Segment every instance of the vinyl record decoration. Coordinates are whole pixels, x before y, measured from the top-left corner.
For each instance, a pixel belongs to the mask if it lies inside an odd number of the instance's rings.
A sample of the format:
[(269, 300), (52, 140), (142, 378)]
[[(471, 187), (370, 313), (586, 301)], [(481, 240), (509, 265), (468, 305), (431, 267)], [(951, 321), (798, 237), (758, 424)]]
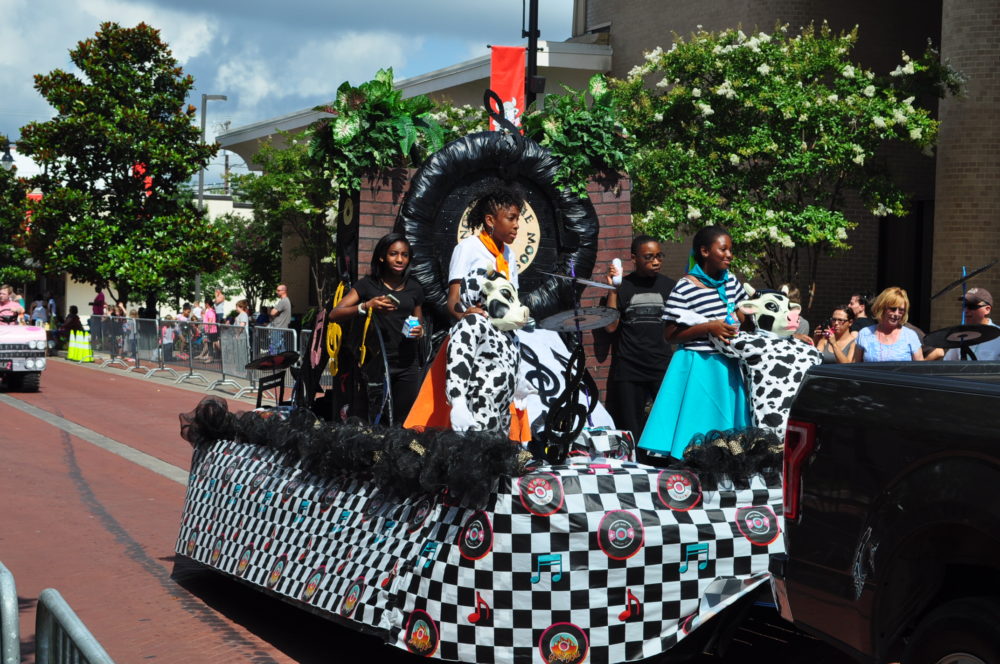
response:
[(467, 520), (460, 535), (459, 547), (462, 557), (469, 560), (478, 560), (484, 557), (491, 551), (493, 543), (493, 530), (491, 522), (487, 513), (481, 510), (473, 513)]
[(687, 511), (695, 507), (700, 503), (702, 496), (700, 482), (696, 474), (690, 471), (667, 469), (659, 473), (657, 479), (657, 494), (661, 502), (666, 506), (675, 511)]
[(527, 511), (537, 516), (549, 516), (557, 512), (562, 507), (565, 495), (561, 481), (558, 476), (550, 473), (539, 472), (527, 475), (518, 479), (518, 489), (521, 502)]
[(410, 613), (406, 626), (405, 639), (406, 648), (412, 653), (424, 657), (431, 657), (436, 652), (440, 638), (437, 626), (433, 619), (424, 610), (416, 609)]
[(642, 548), (644, 540), (644, 530), (640, 519), (630, 512), (623, 510), (616, 510), (607, 513), (601, 520), (598, 529), (598, 544), (602, 551), (610, 558), (614, 560), (625, 560), (633, 556)]
[(538, 646), (543, 661), (547, 664), (577, 664), (586, 660), (589, 650), (589, 644), (587, 636), (583, 629), (572, 623), (558, 623), (552, 625), (543, 632), (539, 640)]
[(737, 508), (735, 521), (738, 530), (744, 537), (752, 543), (759, 546), (766, 546), (775, 541), (780, 533), (778, 518), (768, 505), (750, 506)]
[(349, 586), (343, 598), (339, 612), (342, 617), (351, 618), (360, 600), (367, 580), (363, 577), (359, 577)]
[(595, 265), (599, 222), (589, 198), (581, 198), (566, 189), (557, 189), (553, 183), (559, 164), (549, 152), (530, 139), (513, 137), (502, 132), (481, 132), (457, 139), (429, 157), (413, 177), (396, 221), (396, 230), (406, 235), (412, 246), (411, 272), (424, 289), (426, 304), (441, 316), (445, 315), (448, 269), (452, 252), (461, 236), (469, 232), (462, 222), (473, 202), (491, 186), (500, 183), (515, 183), (524, 191), (527, 204), (523, 213), (515, 246), (519, 271), (520, 300), (531, 310), (534, 319), (539, 320), (572, 306), (572, 287), (565, 281), (538, 272), (565, 272), (565, 266), (572, 260), (577, 275), (589, 278)]

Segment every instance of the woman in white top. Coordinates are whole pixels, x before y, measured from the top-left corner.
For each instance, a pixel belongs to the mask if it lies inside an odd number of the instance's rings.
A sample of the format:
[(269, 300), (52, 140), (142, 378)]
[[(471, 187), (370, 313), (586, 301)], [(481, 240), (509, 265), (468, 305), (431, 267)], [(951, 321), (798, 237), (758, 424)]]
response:
[(462, 240), (453, 251), (449, 267), (449, 283), (447, 309), (450, 315), (456, 320), (468, 313), (483, 313), (477, 306), (462, 311), (459, 303), (461, 281), (474, 269), (479, 267), (496, 270), (504, 274), (517, 289), (518, 284), (516, 259), (510, 247), (517, 234), (521, 211), (524, 205), (524, 197), (514, 188), (500, 185), (477, 200), (469, 214), (469, 225), (473, 230), (481, 229), (479, 233)]

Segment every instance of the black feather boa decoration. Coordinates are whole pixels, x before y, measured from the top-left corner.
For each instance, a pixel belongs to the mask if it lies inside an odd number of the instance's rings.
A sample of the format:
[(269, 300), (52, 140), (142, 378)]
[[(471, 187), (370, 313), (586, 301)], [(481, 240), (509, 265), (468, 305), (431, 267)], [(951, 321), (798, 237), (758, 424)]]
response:
[(522, 476), (531, 457), (519, 445), (502, 436), (478, 431), (459, 433), (448, 430), (428, 430), (421, 432), (395, 427), (370, 426), (355, 418), (341, 425), (323, 422), (306, 409), (295, 410), (285, 420), (268, 411), (231, 413), (226, 402), (218, 397), (205, 397), (192, 412), (181, 415), (181, 436), (196, 448), (221, 440), (231, 440), (278, 450), (287, 465), (297, 465), (307, 472), (324, 478), (343, 472), (368, 476), (382, 489), (402, 496), (425, 492), (447, 492), (454, 500), (475, 506), (483, 506), (501, 477)]
[(737, 489), (748, 487), (750, 477), (760, 473), (769, 487), (779, 483), (783, 457), (782, 442), (773, 431), (757, 428), (747, 428), (724, 431), (714, 430), (695, 436), (684, 452), (683, 465), (696, 473), (706, 490), (715, 490), (723, 477), (729, 479)]

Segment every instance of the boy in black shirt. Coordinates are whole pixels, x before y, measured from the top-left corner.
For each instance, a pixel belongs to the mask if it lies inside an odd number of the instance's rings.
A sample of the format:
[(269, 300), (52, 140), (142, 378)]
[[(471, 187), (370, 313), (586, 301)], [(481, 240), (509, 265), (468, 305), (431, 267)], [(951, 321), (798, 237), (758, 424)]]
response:
[[(609, 295), (607, 305), (619, 311), (620, 319), (604, 328), (613, 335), (612, 360), (608, 383), (606, 405), (618, 428), (631, 431), (636, 441), (641, 435), (646, 419), (646, 402), (655, 399), (670, 359), (670, 346), (664, 337), (663, 308), (676, 281), (659, 274), (663, 259), (662, 247), (657, 240), (645, 234), (633, 238), (631, 249), (635, 270), (621, 279), (620, 285)], [(608, 283), (613, 285), (617, 270), (612, 264), (607, 279)]]

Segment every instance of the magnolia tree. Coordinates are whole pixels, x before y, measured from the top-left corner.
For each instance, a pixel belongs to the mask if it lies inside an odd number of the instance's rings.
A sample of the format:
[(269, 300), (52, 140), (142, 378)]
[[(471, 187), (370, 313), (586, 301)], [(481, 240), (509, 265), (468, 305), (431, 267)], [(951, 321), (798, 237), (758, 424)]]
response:
[[(930, 76), (954, 92), (958, 78), (940, 65), (931, 49), (918, 60), (903, 54), (901, 64), (887, 76), (879, 76), (850, 59), (858, 31), (835, 35), (825, 24), (818, 31), (810, 27), (793, 36), (782, 26), (771, 33), (744, 34), (741, 30), (696, 33), (686, 40), (679, 39), (668, 52), (658, 47), (613, 88), (621, 115), (635, 145), (628, 169), (633, 181), (633, 211), (638, 229), (673, 242), (707, 224), (727, 225), (740, 250), (735, 266), (749, 277), (757, 273), (771, 286), (805, 276), (814, 284), (818, 258), (822, 253), (849, 248), (847, 232), (857, 224), (844, 214), (845, 193), (854, 192), (874, 216), (903, 215), (905, 196), (890, 178), (881, 149), (889, 142), (906, 143), (929, 155), (937, 133), (937, 123), (915, 99), (913, 79)], [(799, 274), (799, 250), (806, 250), (808, 274)]]

